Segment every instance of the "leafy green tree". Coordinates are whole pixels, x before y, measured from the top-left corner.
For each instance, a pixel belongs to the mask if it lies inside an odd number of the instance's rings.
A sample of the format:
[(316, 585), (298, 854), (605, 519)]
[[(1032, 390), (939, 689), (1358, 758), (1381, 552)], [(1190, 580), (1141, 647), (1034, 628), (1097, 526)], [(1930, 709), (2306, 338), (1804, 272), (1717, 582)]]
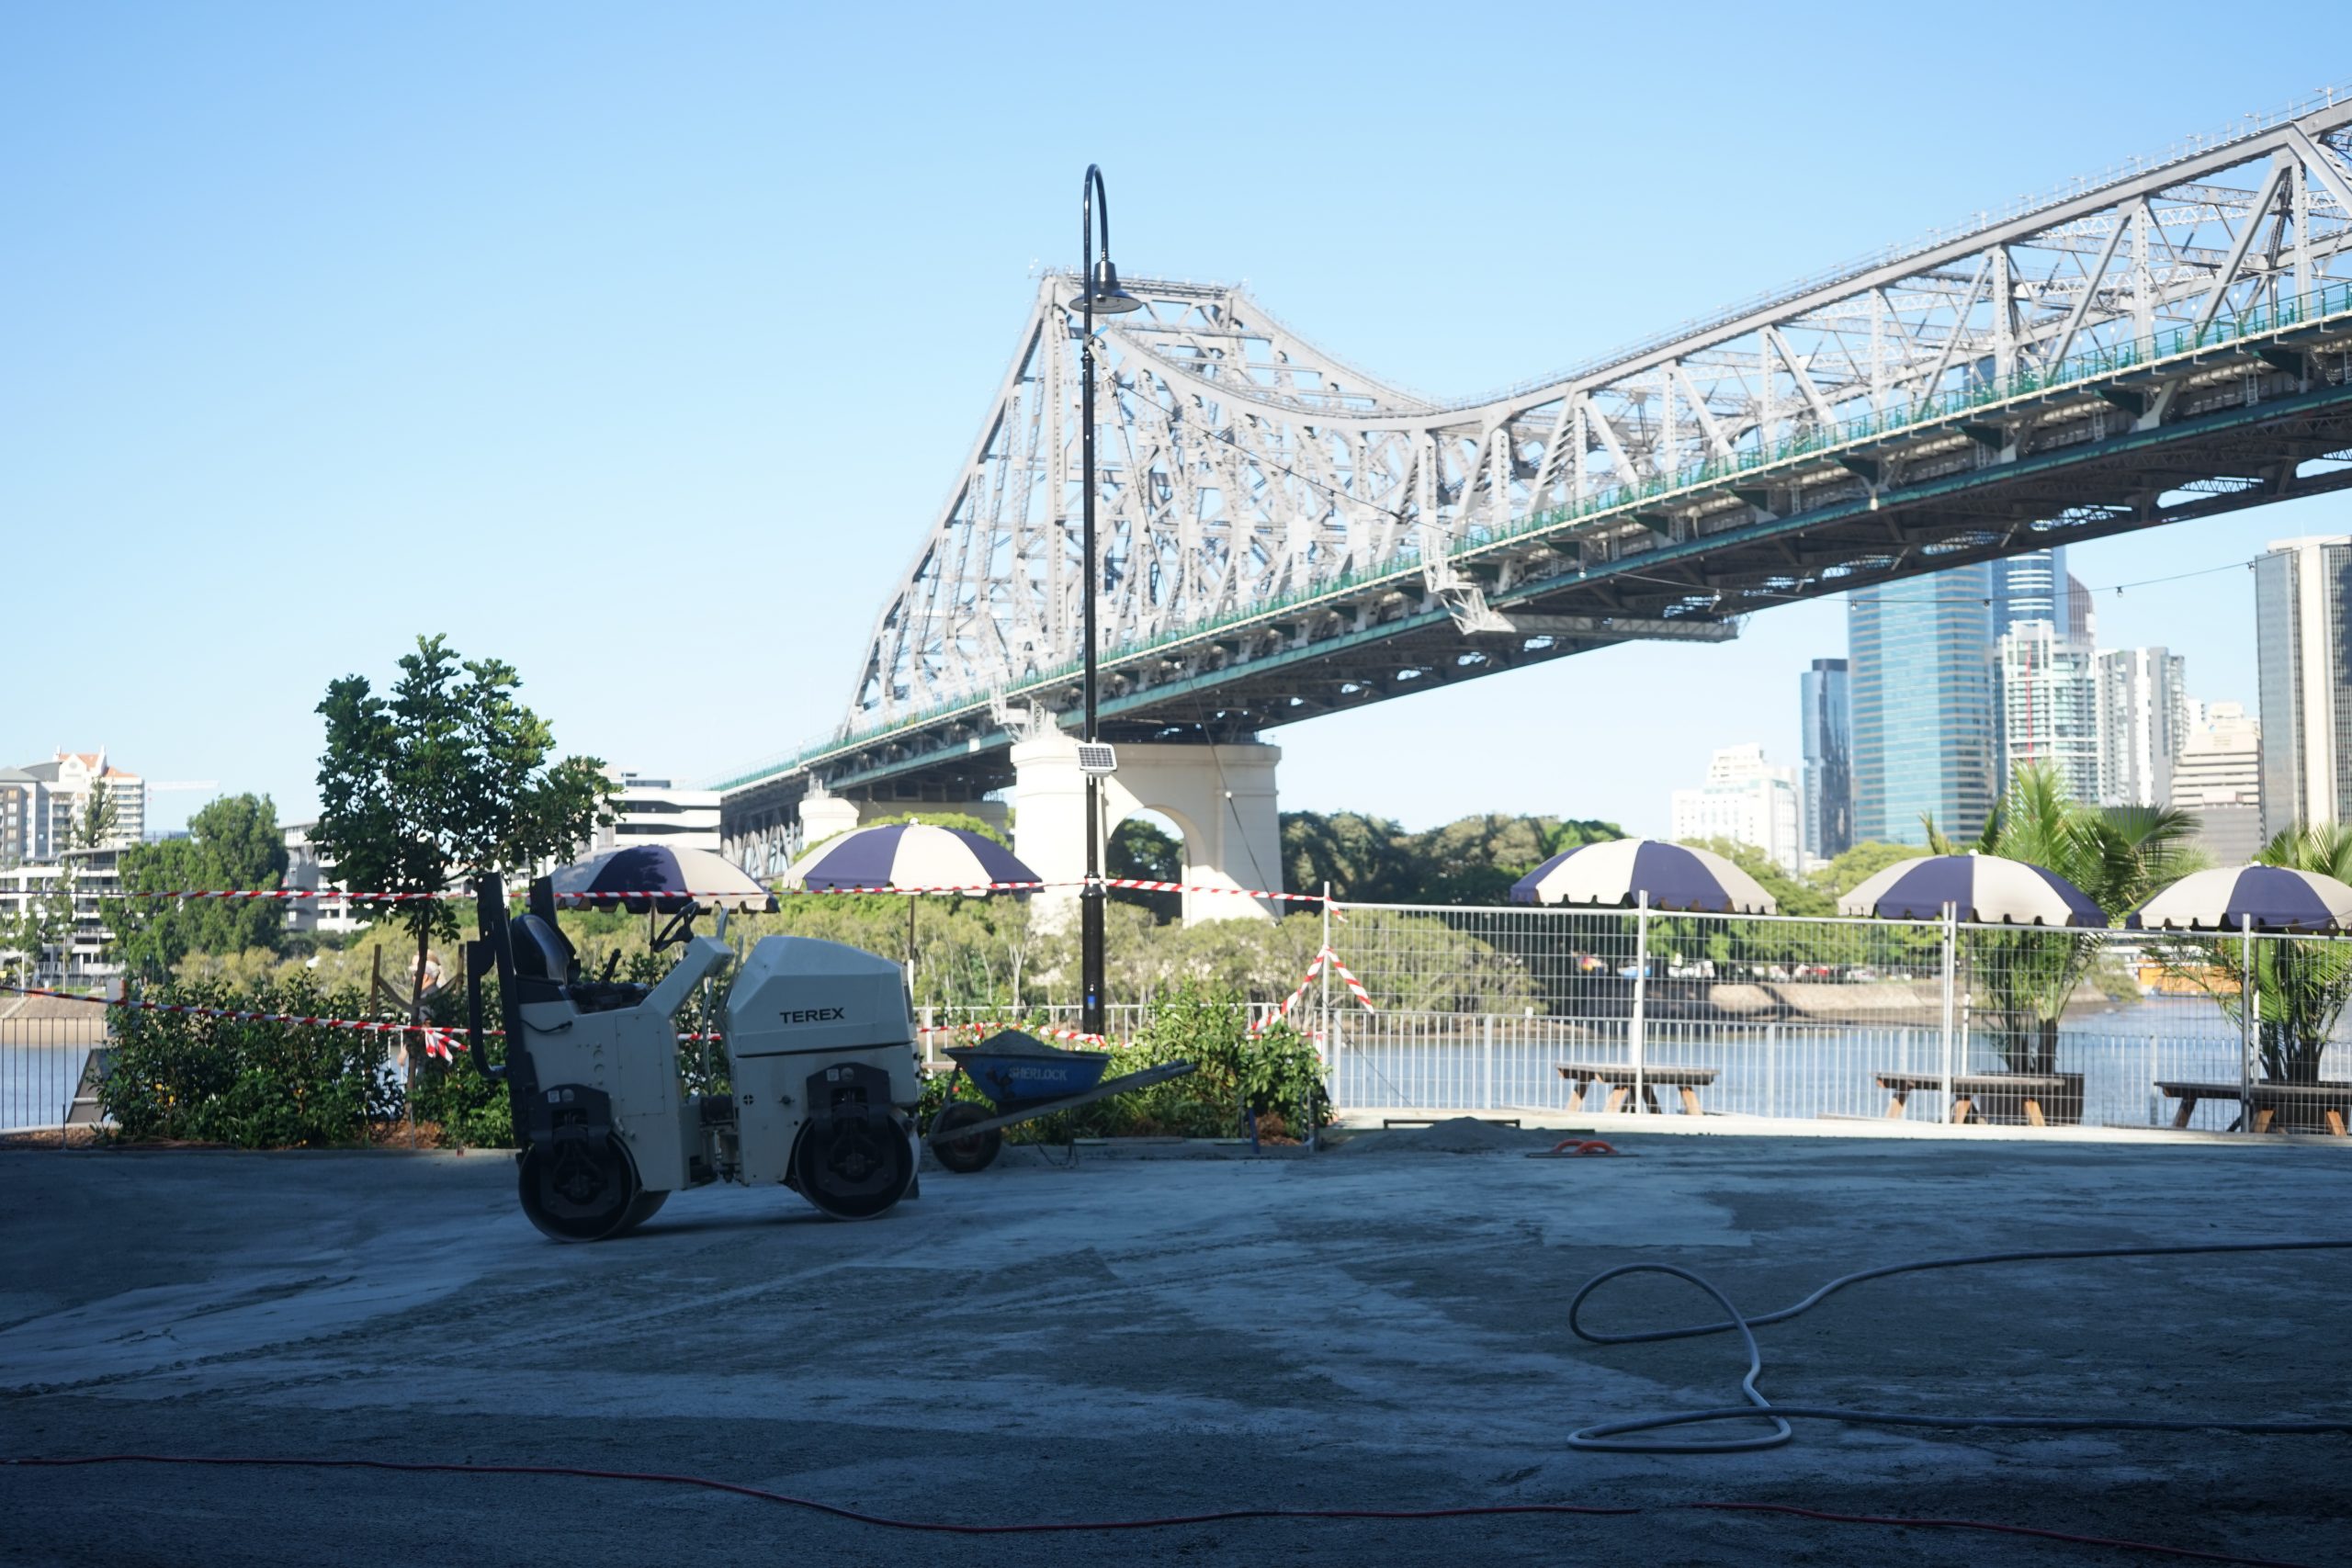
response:
[(119, 820), (119, 806), (110, 788), (101, 777), (91, 781), (91, 786), (84, 800), (81, 814), (69, 828), (67, 850), (100, 848), (115, 833)]
[[(345, 886), (361, 890), (436, 894), (451, 892), (464, 874), (493, 871), (509, 874), (571, 855), (609, 815), (611, 791), (601, 759), (575, 756), (550, 762), (550, 728), (513, 694), (522, 682), (513, 666), (495, 660), (463, 660), (444, 637), (419, 637), (388, 695), (379, 695), (364, 675), (334, 681), (317, 711), (325, 718), (325, 746), (317, 777), (323, 805), (311, 839)], [(456, 935), (458, 918), (445, 898), (365, 906), (371, 919), (398, 920), (414, 938), (420, 975), (433, 937)]]
[(1389, 819), (1351, 812), (1333, 813), (1297, 812), (1283, 814), (1279, 821), (1287, 887), (1299, 891), (1318, 891), (1328, 884), (1338, 897), (1366, 902), (1405, 902), (1409, 890), (1397, 844), (1406, 836), (1400, 825)]
[[(2308, 1084), (2319, 1081), (2322, 1057), (2352, 994), (2352, 939), (2257, 938), (2254, 945), (2253, 986), (2256, 1000), (2256, 1038), (2264, 1075), (2270, 1081)], [(2160, 952), (2172, 974), (2197, 985), (2214, 998), (2233, 1022), (2243, 1028), (2242, 944), (2237, 936), (2169, 938)], [(2256, 863), (2316, 873), (2352, 883), (2352, 824), (2297, 824), (2275, 835), (2256, 857)]]
[[(122, 886), (127, 893), (157, 893), (187, 889), (267, 889), (279, 887), (289, 861), (270, 798), (246, 794), (215, 799), (190, 818), (189, 837), (124, 848), (119, 863)], [(231, 954), (251, 950), (277, 953), (285, 948), (285, 905), (274, 900), (193, 899), (182, 905), (158, 899), (108, 900), (103, 908), (107, 925), (116, 933), (118, 954), (132, 970), (152, 975), (172, 971), (190, 953)]]
[(1836, 914), (1835, 897), (1809, 880), (1800, 880), (1754, 845), (1720, 838), (1682, 840), (1687, 844), (1722, 855), (1756, 880), (1774, 900), (1777, 913), (1787, 916), (1825, 917)]
[(1449, 905), (1503, 903), (1512, 883), (1544, 860), (1568, 848), (1624, 837), (1618, 826), (1601, 821), (1490, 814), (1474, 815), (1423, 832), (1408, 832), (1390, 819), (1352, 813), (1323, 814), (1286, 813), (1281, 820), (1285, 870), (1291, 890), (1312, 891), (1329, 882), (1337, 897), (1352, 902)]
[[(1183, 880), (1184, 861), (1181, 840), (1141, 818), (1121, 822), (1109, 837), (1104, 860), (1105, 874), (1112, 878), (1175, 882)], [(1114, 887), (1107, 892), (1110, 901), (1130, 903), (1148, 910), (1163, 924), (1175, 919), (1181, 911), (1182, 894)]]
[(1887, 866), (1923, 857), (1930, 852), (1923, 847), (1871, 840), (1856, 844), (1805, 877), (1808, 884), (1825, 896), (1833, 915), (1837, 900)]
[(38, 985), (42, 956), (50, 947), (69, 948), (74, 927), (73, 887), (70, 877), (62, 875), (53, 880), (48, 891), (27, 899), (21, 913), (0, 923), (0, 950), (14, 953), (20, 984)]

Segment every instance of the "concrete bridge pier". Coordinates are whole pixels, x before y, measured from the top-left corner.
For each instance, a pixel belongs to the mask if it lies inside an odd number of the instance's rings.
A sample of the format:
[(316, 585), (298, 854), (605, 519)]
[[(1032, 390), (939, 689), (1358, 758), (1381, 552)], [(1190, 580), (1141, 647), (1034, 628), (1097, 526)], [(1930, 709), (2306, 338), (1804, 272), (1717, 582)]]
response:
[[(1102, 832), (1106, 840), (1121, 822), (1144, 811), (1155, 812), (1175, 824), (1182, 836), (1185, 884), (1283, 891), (1276, 784), (1280, 748), (1261, 742), (1224, 744), (1119, 743), (1117, 773), (1103, 780)], [(1014, 853), (1049, 883), (1078, 882), (1085, 872), (1085, 778), (1078, 770), (1076, 739), (1057, 729), (1018, 742), (1010, 753), (1016, 771)], [(1278, 911), (1272, 902), (1228, 894), (1183, 894), (1181, 905), (1184, 921), (1270, 917)], [(1039, 914), (1049, 920), (1073, 917), (1078, 890), (1056, 887), (1037, 896)]]

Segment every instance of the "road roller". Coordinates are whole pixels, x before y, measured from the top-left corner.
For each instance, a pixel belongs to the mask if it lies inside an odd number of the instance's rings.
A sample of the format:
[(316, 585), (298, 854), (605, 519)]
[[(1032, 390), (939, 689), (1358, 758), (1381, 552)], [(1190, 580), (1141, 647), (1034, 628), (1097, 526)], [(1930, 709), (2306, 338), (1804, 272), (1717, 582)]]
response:
[[(576, 952), (560, 929), (550, 881), (532, 881), (524, 912), (510, 919), (503, 880), (485, 874), (477, 885), (479, 939), (468, 944), (469, 1046), (478, 1068), (507, 1088), (517, 1146), (520, 1206), (537, 1230), (560, 1242), (616, 1238), (649, 1220), (674, 1190), (718, 1182), (789, 1186), (825, 1215), (842, 1220), (874, 1219), (916, 1193), (918, 1148), (911, 1117), (919, 1097), (915, 1030), (902, 971), (893, 961), (840, 943), (777, 934), (752, 945), (729, 982), (722, 1015), (730, 1093), (688, 1093), (680, 1069), (676, 1016), (699, 987), (732, 961), (730, 948), (707, 936), (687, 936), (676, 964), (653, 987), (583, 977)], [(481, 979), (494, 973), (506, 1048), (503, 1065), (490, 1061)]]

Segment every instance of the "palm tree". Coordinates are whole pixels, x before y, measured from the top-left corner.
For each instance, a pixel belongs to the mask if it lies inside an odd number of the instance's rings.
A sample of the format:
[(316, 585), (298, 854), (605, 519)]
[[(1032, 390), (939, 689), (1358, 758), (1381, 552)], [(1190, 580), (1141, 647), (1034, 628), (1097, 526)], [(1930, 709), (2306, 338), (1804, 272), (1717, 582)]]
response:
[[(2322, 1055), (2352, 994), (2352, 942), (2341, 939), (2276, 937), (2256, 942), (2253, 982), (2257, 999), (2256, 1037), (2265, 1077), (2274, 1082), (2310, 1084), (2319, 1081)], [(2295, 824), (2275, 836), (2256, 857), (2257, 863), (2324, 874), (2352, 883), (2352, 823)], [(2241, 998), (2230, 991), (2220, 998), (2232, 1020), (2240, 1018)]]
[[(2093, 806), (2072, 799), (2057, 769), (2045, 763), (2020, 764), (1972, 849), (2052, 870), (2082, 890), (2111, 919), (2202, 863), (2193, 814), (2172, 808)], [(2098, 951), (2098, 938), (2085, 934), (2022, 928), (2015, 931), (1969, 933), (1969, 957), (2007, 1067), (2020, 1072), (2054, 1073), (2060, 1017)], [(1963, 852), (1928, 821), (1930, 846), (1939, 853)]]

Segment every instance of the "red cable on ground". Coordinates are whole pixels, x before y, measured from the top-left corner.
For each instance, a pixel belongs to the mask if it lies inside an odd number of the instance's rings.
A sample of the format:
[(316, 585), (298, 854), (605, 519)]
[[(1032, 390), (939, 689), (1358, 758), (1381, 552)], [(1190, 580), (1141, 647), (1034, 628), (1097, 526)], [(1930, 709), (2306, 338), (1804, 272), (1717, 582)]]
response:
[(859, 1524), (908, 1531), (978, 1536), (1146, 1530), (1260, 1519), (1353, 1519), (1405, 1521), (1510, 1516), (1632, 1517), (1668, 1509), (1782, 1515), (1827, 1523), (1978, 1531), (2254, 1568), (2306, 1568), (2297, 1563), (2149, 1542), (1963, 1518), (1917, 1517), (1847, 1514), (1782, 1504), (1735, 1501), (1695, 1501), (1645, 1506), (1609, 1506), (1551, 1503), (1498, 1504), (1419, 1509), (1246, 1507), (1188, 1515), (1103, 1520), (972, 1523), (896, 1518), (742, 1483), (694, 1475), (601, 1470), (571, 1466), (253, 1456), (187, 1456), (125, 1453), (62, 1458), (0, 1458), (0, 1468), (63, 1468), (129, 1463), (223, 1467), (369, 1470), (397, 1472), (536, 1476), (657, 1483), (695, 1487), (808, 1510)]

